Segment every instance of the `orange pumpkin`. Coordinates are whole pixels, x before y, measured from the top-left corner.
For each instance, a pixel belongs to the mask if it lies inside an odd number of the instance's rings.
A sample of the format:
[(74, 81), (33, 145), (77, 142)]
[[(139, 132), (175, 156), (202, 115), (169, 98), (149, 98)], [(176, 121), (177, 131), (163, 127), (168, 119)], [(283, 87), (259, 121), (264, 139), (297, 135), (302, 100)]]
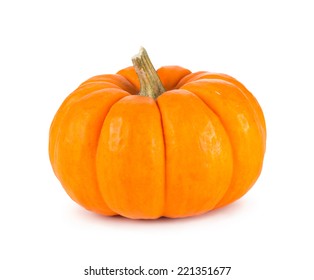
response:
[(120, 215), (134, 219), (153, 219), (163, 216), (174, 218), (196, 215), (224, 206), (242, 197), (253, 185), (261, 172), (266, 142), (266, 129), (263, 113), (258, 103), (251, 93), (239, 82), (230, 76), (206, 72), (191, 73), (188, 69), (177, 66), (165, 66), (155, 71), (144, 49), (133, 60), (133, 65), (114, 74), (95, 76), (82, 83), (62, 104), (55, 116), (50, 129), (49, 148), (50, 160), (54, 171), (68, 195), (75, 201), (87, 209), (105, 215)]

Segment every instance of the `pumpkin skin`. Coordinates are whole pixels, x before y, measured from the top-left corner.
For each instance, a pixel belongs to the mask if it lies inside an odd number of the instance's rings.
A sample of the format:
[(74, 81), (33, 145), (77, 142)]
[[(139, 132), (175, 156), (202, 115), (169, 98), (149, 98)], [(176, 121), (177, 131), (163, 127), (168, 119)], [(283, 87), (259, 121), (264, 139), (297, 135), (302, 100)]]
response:
[(82, 83), (63, 103), (56, 114), (50, 127), (49, 146), (49, 156), (55, 174), (70, 197), (79, 204), (88, 210), (108, 216), (119, 215), (134, 219), (155, 219), (162, 216), (176, 218), (198, 215), (229, 204), (243, 196), (254, 184), (261, 172), (266, 144), (266, 126), (262, 110), (254, 96), (238, 81), (228, 75), (205, 72), (192, 73), (187, 69), (177, 66), (165, 66), (156, 71), (166, 91), (156, 99), (139, 95), (140, 83), (133, 66), (128, 67), (115, 74), (95, 76)]

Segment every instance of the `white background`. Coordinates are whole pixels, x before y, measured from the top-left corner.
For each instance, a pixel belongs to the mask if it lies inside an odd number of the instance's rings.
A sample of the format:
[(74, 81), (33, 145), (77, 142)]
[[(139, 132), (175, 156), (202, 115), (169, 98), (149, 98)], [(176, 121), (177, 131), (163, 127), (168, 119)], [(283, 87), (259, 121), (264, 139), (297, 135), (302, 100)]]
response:
[[(179, 266), (232, 266), (229, 276), (210, 277), (200, 276), (196, 279), (314, 279), (313, 261), (314, 167), (313, 104), (314, 22), (312, 1), (161, 1), (0, 1), (0, 77), (1, 81), (0, 118), (1, 125), (0, 150), (1, 189), (0, 196), (1, 229), (0, 246), (0, 279), (107, 279), (103, 277), (86, 277), (82, 271), (89, 266), (97, 267), (106, 266), (114, 268), (142, 266), (146, 268), (163, 267), (175, 270)], [(177, 64), (195, 71), (204, 70), (227, 73), (244, 83), (258, 99), (265, 113), (268, 131), (267, 151), (262, 175), (251, 191), (239, 201), (225, 208), (197, 217), (179, 220), (135, 221), (119, 218), (100, 217), (84, 210), (69, 199), (53, 174), (48, 158), (48, 133), (51, 120), (64, 98), (82, 82), (93, 75), (115, 72), (130, 65), (130, 59), (138, 50), (141, 45), (146, 47), (156, 68), (165, 65)], [(174, 274), (161, 279), (181, 279)], [(139, 277), (143, 279), (159, 279), (156, 277)]]

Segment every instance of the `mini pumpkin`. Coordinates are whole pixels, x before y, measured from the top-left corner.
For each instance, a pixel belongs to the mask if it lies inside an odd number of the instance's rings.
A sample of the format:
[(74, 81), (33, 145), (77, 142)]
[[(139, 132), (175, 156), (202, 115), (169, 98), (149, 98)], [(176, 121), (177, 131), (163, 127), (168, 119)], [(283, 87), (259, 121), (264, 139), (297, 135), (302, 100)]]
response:
[(261, 172), (265, 150), (266, 138), (266, 127), (262, 110), (254, 96), (238, 81), (228, 75), (205, 72), (192, 73), (187, 69), (177, 66), (165, 66), (155, 71), (144, 48), (133, 59), (133, 66), (124, 69), (115, 74), (101, 75), (93, 77), (84, 82), (71, 94), (65, 100), (55, 115), (50, 129), (49, 146), (50, 161), (55, 174), (70, 197), (79, 204), (89, 210), (105, 215), (120, 215), (134, 219), (155, 219), (163, 216), (173, 218), (197, 215), (230, 204), (244, 195), (253, 185)]

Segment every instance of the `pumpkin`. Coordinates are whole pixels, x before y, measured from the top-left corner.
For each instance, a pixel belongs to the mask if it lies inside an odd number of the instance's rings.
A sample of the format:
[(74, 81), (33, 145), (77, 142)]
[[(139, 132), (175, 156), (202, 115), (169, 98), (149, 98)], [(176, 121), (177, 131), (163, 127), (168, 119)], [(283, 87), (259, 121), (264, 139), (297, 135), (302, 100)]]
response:
[(161, 217), (177, 218), (198, 215), (229, 204), (243, 196), (252, 186), (260, 175), (265, 151), (266, 137), (266, 127), (262, 110), (254, 96), (237, 80), (227, 75), (205, 72), (192, 73), (183, 67), (175, 66), (166, 66), (155, 70), (144, 48), (132, 60), (134, 66), (125, 68), (116, 74), (99, 75), (91, 78), (84, 82), (72, 93), (67, 97), (57, 112), (50, 127), (49, 142), (49, 152), (51, 164), (55, 174), (70, 197), (76, 202), (88, 210), (108, 216), (119, 215), (134, 219), (155, 219)]

